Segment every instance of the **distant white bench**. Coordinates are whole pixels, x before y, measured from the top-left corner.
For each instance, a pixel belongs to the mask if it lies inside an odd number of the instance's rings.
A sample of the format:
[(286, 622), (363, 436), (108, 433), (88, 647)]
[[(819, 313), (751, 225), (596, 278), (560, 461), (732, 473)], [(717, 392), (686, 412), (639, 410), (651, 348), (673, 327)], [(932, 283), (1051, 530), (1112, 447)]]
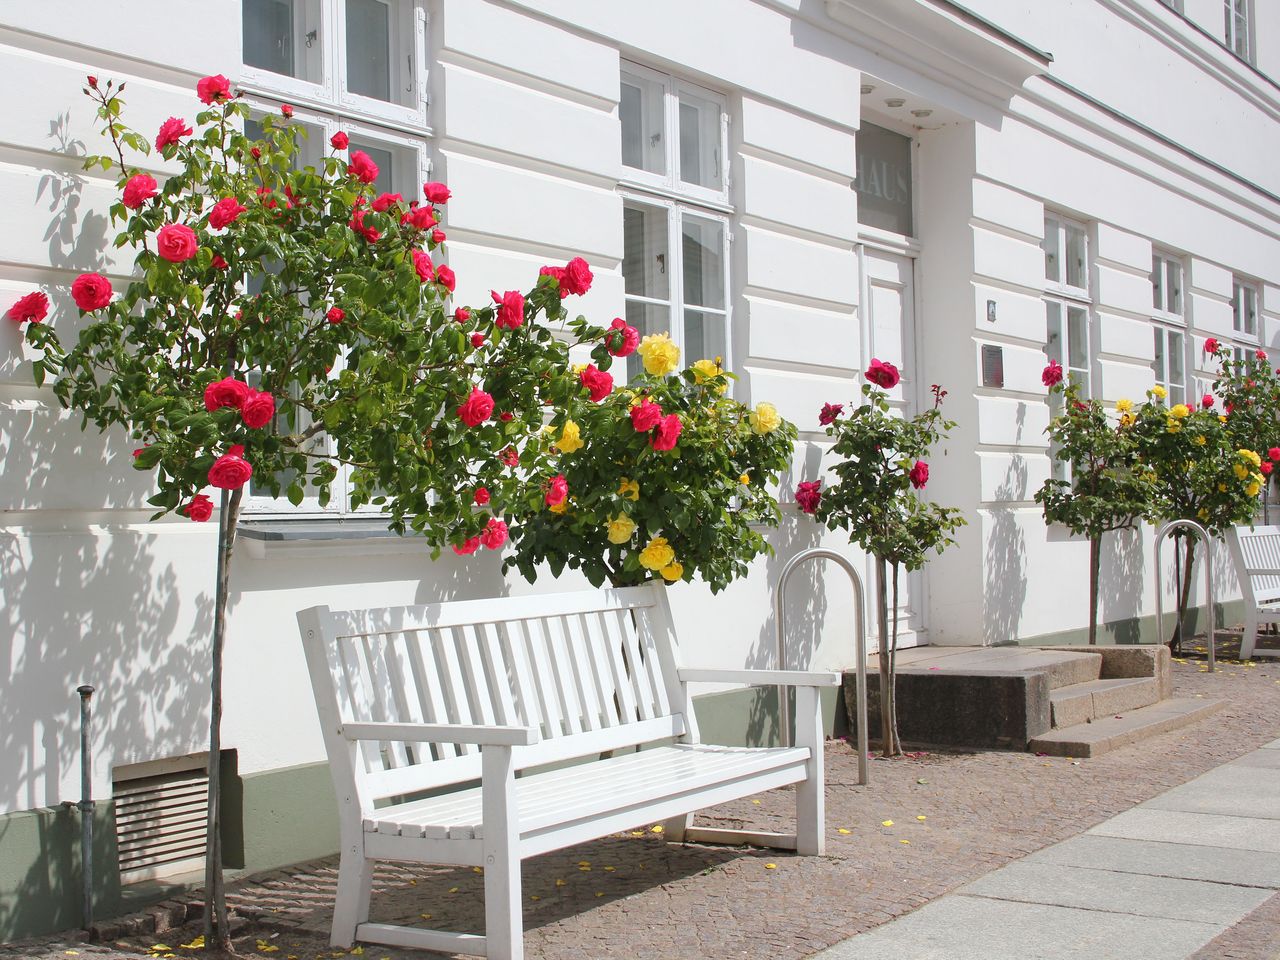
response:
[[(316, 606), (297, 614), (339, 806), (341, 857), (331, 943), (346, 948), (357, 940), (498, 958), (523, 957), (520, 862), (527, 857), (663, 820), (667, 839), (777, 846), (816, 856), (824, 851), (823, 736), (817, 687), (838, 685), (836, 673), (683, 669), (663, 586), (342, 612)], [(373, 865), (378, 860), (483, 866), (485, 936), (368, 922)], [(798, 686), (795, 748), (735, 748), (700, 744), (688, 683), (715, 682)], [(691, 814), (699, 809), (788, 784), (797, 784), (797, 833), (775, 834), (690, 827)]]
[(1240, 651), (1241, 660), (1255, 656), (1280, 657), (1280, 650), (1255, 650), (1258, 624), (1280, 622), (1280, 527), (1272, 526), (1245, 527), (1241, 526), (1228, 531), (1227, 537), (1245, 606), (1245, 619)]

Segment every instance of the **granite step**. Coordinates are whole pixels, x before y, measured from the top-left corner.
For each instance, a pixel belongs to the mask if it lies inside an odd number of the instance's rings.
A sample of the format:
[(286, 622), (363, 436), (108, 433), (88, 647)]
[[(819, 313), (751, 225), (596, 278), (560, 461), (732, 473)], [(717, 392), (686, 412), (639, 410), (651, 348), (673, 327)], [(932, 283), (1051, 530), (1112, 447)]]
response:
[(1088, 758), (1197, 722), (1214, 714), (1226, 704), (1224, 700), (1196, 698), (1174, 698), (1093, 721), (1051, 731), (1030, 740), (1027, 750), (1048, 755)]
[(1160, 699), (1160, 687), (1156, 678), (1146, 677), (1095, 679), (1050, 690), (1051, 721), (1054, 729), (1065, 728), (1157, 703)]

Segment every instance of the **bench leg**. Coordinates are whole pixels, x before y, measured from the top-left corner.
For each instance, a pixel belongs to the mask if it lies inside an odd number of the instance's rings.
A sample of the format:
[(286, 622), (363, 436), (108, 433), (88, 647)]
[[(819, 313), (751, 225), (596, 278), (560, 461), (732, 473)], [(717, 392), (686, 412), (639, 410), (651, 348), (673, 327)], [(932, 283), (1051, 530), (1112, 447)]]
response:
[(353, 945), (357, 926), (368, 921), (374, 862), (365, 858), (359, 851), (344, 847), (340, 862), (331, 938), (331, 945), (347, 949)]
[(523, 960), (522, 892), (518, 826), (516, 818), (513, 757), (511, 748), (485, 745), (482, 750), (482, 802), (484, 829), (484, 892), (486, 955), (491, 960)]
[(1252, 658), (1255, 649), (1258, 626), (1258, 616), (1256, 608), (1246, 606), (1246, 611), (1239, 656), (1242, 660)]
[(663, 838), (670, 842), (685, 842), (686, 832), (690, 827), (693, 815), (690, 813), (667, 819), (663, 823)]
[(797, 817), (796, 851), (802, 855), (823, 855), (825, 850), (824, 741), (819, 691), (815, 687), (803, 687), (796, 688), (796, 745), (810, 749), (810, 758), (806, 765), (807, 778), (796, 787)]

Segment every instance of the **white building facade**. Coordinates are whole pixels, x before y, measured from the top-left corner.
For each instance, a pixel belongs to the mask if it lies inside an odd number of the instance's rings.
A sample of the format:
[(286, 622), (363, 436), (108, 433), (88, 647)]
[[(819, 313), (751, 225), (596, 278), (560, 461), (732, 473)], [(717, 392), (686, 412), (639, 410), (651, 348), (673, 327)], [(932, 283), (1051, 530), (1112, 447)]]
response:
[[(449, 183), (447, 260), (458, 275), (458, 302), (484, 302), (490, 289), (528, 289), (541, 265), (583, 255), (597, 274), (581, 312), (673, 333), (686, 358), (727, 357), (741, 400), (772, 402), (802, 429), (795, 468), (782, 493), (822, 470), (821, 404), (854, 401), (872, 356), (904, 369), (895, 399), (911, 411), (940, 383), (957, 430), (933, 459), (929, 494), (967, 514), (958, 545), (906, 584), (903, 643), (1079, 642), (1087, 622), (1087, 542), (1045, 525), (1032, 495), (1050, 473), (1041, 369), (1054, 356), (1108, 403), (1163, 383), (1174, 395), (1198, 396), (1208, 379), (1201, 344), (1210, 335), (1249, 351), (1274, 348), (1280, 320), (1280, 85), (1280, 8), (1256, 0), (719, 0), (600, 3), (589, 0), (231, 0), (215, 12), (189, 0), (133, 0), (122, 14), (84, 0), (47, 0), (0, 9), (0, 72), (11, 106), (0, 129), (0, 312), (35, 286), (49, 291), (64, 337), (79, 322), (67, 288), (78, 272), (100, 270), (121, 287), (132, 255), (113, 250), (106, 212), (118, 189), (76, 158), (102, 151), (84, 75), (127, 81), (127, 121), (148, 134), (169, 116), (194, 117), (196, 79), (223, 72), (265, 113), (290, 103), (316, 151), (339, 128), (379, 163), (382, 188), (416, 196), (426, 178)], [(126, 798), (143, 796), (199, 814), (197, 761), (206, 739), (215, 527), (178, 520), (152, 523), (127, 437), (86, 432), (33, 382), (19, 331), (5, 320), (0, 336), (0, 788), (0, 940), (78, 923), (75, 815), (57, 805), (80, 797), (76, 685), (97, 685), (93, 781), (100, 811), (102, 909), (116, 909), (145, 879), (190, 869), (199, 831), (164, 827), (156, 844)], [(317, 602), (337, 608), (576, 588), (578, 580), (504, 578), (495, 556), (431, 560), (422, 544), (376, 535), (376, 517), (344, 515), (337, 497), (329, 510), (254, 502), (233, 566), (225, 723), (230, 861), (254, 870), (323, 854), (336, 848), (332, 797), (293, 614)], [(772, 595), (782, 563), (808, 545), (855, 551), (793, 510), (772, 540), (778, 554), (717, 598), (697, 583), (670, 591), (691, 663), (761, 666), (773, 663)], [(840, 571), (795, 579), (786, 622), (794, 662), (837, 669), (852, 664), (854, 609)], [(1149, 639), (1156, 598), (1150, 529), (1107, 540), (1102, 615), (1114, 643)], [(707, 691), (702, 728), (744, 740), (770, 736), (775, 724), (770, 698)]]

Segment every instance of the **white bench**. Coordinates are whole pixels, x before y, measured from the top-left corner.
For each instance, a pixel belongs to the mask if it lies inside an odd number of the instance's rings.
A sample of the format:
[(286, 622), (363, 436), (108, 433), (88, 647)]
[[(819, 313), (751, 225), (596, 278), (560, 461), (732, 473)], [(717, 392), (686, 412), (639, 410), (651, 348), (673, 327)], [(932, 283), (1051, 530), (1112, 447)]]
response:
[[(683, 669), (663, 586), (342, 612), (314, 606), (297, 614), (339, 806), (341, 857), (331, 943), (346, 948), (357, 940), (498, 958), (523, 957), (521, 861), (527, 857), (664, 820), (666, 839), (775, 846), (817, 856), (824, 851), (823, 740), (818, 687), (839, 684), (838, 674), (777, 671)], [(485, 936), (368, 922), (373, 865), (380, 860), (484, 867)], [(688, 683), (694, 682), (798, 686), (795, 748), (736, 748), (700, 744)], [(691, 827), (691, 813), (702, 808), (789, 784), (797, 784), (797, 832), (776, 834)]]
[(1245, 607), (1245, 619), (1240, 651), (1241, 659), (1263, 656), (1273, 657), (1280, 656), (1280, 650), (1263, 649), (1255, 650), (1258, 624), (1280, 622), (1280, 526), (1241, 527), (1228, 531), (1228, 541)]

